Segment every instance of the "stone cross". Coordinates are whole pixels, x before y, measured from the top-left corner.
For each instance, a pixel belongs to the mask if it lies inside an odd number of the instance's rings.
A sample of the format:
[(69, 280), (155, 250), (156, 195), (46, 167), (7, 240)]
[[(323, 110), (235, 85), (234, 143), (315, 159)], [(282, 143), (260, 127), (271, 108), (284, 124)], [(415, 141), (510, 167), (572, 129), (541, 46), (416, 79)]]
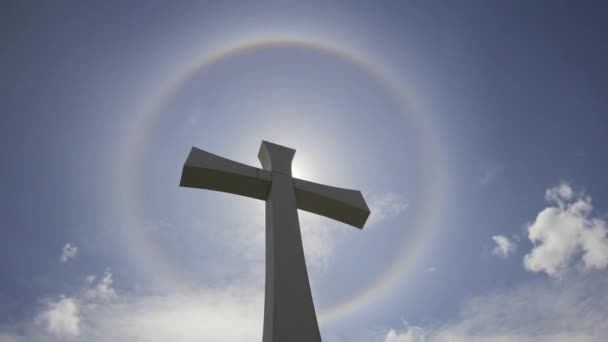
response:
[(297, 209), (303, 210), (328, 217), (362, 229), (370, 213), (369, 209), (360, 191), (338, 188), (306, 181), (291, 177), (291, 165), (295, 150), (262, 140), (258, 157), (264, 169), (259, 169), (224, 158), (193, 147), (184, 165), (179, 186), (227, 192), (266, 201), (266, 260), (265, 297), (263, 334), (263, 342), (314, 342), (321, 341), (319, 329), (310, 288), (301, 238)]

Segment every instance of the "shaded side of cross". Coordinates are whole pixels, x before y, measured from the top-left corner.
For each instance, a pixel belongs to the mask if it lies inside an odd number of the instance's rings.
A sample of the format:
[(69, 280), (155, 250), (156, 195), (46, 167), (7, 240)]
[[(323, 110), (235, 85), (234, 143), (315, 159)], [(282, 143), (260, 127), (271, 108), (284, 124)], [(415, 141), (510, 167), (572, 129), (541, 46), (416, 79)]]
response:
[(266, 267), (263, 342), (312, 342), (321, 341), (319, 329), (310, 288), (301, 238), (297, 209), (303, 210), (328, 217), (359, 228), (363, 227), (370, 213), (369, 209), (360, 191), (338, 188), (306, 181), (291, 177), (291, 165), (295, 150), (275, 144), (263, 141), (260, 148), (258, 157), (264, 169), (259, 169), (224, 158), (193, 147), (183, 167), (180, 186), (226, 192), (266, 201)]

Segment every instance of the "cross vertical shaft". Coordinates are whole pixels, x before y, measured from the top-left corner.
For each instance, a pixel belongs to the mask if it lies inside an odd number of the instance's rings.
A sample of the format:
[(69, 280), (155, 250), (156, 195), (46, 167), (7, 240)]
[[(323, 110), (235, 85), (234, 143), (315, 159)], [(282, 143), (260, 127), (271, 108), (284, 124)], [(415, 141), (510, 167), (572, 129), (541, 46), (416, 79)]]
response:
[(293, 341), (298, 342), (320, 342), (321, 339), (309, 283), (299, 224), (295, 191), (293, 180), (291, 176), (291, 160), (295, 151), (281, 146), (264, 142), (261, 147), (259, 157), (264, 168), (271, 172), (272, 181), (268, 197), (266, 201), (266, 275), (263, 342)]
[(265, 289), (264, 332), (263, 342), (294, 341), (307, 341), (312, 342), (321, 341), (306, 268), (294, 192), (292, 178), (274, 171), (272, 177), (273, 181), (266, 205), (266, 280)]

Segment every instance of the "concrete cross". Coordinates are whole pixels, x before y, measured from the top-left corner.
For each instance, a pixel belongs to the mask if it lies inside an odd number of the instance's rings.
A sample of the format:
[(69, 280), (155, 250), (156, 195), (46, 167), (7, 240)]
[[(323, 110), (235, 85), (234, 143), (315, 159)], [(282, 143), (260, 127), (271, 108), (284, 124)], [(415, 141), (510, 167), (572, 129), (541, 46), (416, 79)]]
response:
[(263, 342), (315, 342), (321, 340), (307, 273), (297, 211), (299, 209), (325, 216), (362, 229), (370, 213), (369, 209), (360, 191), (337, 188), (293, 178), (291, 174), (291, 164), (295, 150), (271, 143), (262, 141), (258, 157), (264, 169), (260, 169), (229, 160), (193, 147), (184, 165), (179, 186), (213, 190), (241, 195), (266, 201), (266, 267)]

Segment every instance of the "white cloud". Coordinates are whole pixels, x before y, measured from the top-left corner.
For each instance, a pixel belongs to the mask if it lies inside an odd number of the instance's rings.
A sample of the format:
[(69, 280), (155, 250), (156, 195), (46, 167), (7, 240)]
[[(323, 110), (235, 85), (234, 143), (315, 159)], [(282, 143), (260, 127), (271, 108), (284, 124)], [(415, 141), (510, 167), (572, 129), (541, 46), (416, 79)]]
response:
[(78, 247), (70, 243), (67, 243), (62, 249), (60, 260), (62, 262), (66, 262), (71, 259), (75, 258), (77, 251), (78, 251)]
[(592, 212), (591, 197), (584, 194), (575, 192), (570, 185), (563, 183), (555, 187), (548, 189), (545, 198), (555, 205), (543, 209), (528, 228), (528, 237), (534, 243), (534, 247), (524, 258), (524, 264), (526, 269), (533, 272), (544, 272), (551, 276), (559, 276), (573, 264), (584, 270), (601, 269), (608, 267), (608, 226), (605, 220), (593, 216)]
[(516, 249), (516, 245), (514, 241), (512, 241), (507, 237), (500, 235), (495, 235), (491, 237), (495, 241), (496, 245), (492, 251), (492, 254), (498, 256), (502, 258), (506, 258), (512, 254)]
[(366, 226), (371, 226), (379, 223), (385, 220), (396, 217), (408, 208), (409, 204), (403, 195), (390, 192), (381, 194), (368, 196), (368, 203), (371, 213)]
[(61, 339), (77, 337), (80, 333), (80, 321), (78, 304), (75, 299), (71, 298), (62, 297), (56, 301), (51, 301), (46, 304), (46, 308), (35, 318), (35, 323), (43, 326), (46, 331), (51, 335)]

